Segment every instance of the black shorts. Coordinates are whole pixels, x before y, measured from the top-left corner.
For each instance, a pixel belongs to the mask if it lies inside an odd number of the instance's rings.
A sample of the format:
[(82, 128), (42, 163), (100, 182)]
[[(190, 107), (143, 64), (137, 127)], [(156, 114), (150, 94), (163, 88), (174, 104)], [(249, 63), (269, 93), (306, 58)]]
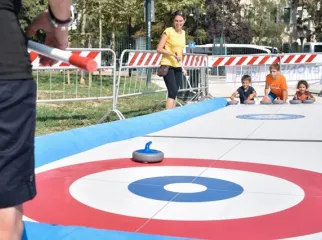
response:
[(21, 204), (34, 198), (36, 194), (34, 167), (34, 143), (36, 115), (36, 95), (37, 89), (35, 80), (0, 80), (0, 208), (6, 208), (15, 206)]

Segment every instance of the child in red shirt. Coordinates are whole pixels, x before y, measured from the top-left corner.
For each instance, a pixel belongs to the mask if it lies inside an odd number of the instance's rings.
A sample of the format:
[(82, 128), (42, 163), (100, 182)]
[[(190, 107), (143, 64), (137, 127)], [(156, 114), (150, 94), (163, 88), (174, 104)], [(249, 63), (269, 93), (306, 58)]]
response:
[(294, 96), (294, 100), (298, 99), (299, 100), (303, 101), (309, 99), (310, 99), (314, 102), (316, 101), (315, 97), (307, 90), (309, 88), (309, 84), (304, 80), (300, 80), (297, 85), (298, 92), (297, 90)]

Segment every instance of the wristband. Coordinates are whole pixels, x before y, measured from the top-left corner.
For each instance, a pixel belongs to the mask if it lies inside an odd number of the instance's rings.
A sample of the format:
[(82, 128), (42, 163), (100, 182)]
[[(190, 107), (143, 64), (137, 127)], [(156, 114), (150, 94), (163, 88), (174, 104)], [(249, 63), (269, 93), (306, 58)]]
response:
[(50, 5), (48, 5), (48, 13), (49, 11), (50, 20), (51, 24), (56, 28), (60, 28), (62, 31), (66, 31), (72, 22), (74, 18), (73, 6), (70, 7), (71, 13), (71, 17), (69, 19), (65, 20), (61, 20), (57, 18), (56, 18), (51, 9)]

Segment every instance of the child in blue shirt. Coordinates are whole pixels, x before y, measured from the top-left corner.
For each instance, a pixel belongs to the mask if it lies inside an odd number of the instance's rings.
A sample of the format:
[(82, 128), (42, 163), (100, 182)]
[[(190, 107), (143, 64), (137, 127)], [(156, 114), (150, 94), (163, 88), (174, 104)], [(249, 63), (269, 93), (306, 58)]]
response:
[(256, 97), (256, 92), (254, 88), (251, 86), (250, 85), (251, 81), (251, 77), (248, 75), (244, 75), (241, 80), (242, 84), (242, 86), (237, 89), (232, 95), (229, 99), (234, 100), (235, 97), (239, 95), (241, 105), (242, 104), (243, 104), (245, 100), (254, 100), (255, 95)]

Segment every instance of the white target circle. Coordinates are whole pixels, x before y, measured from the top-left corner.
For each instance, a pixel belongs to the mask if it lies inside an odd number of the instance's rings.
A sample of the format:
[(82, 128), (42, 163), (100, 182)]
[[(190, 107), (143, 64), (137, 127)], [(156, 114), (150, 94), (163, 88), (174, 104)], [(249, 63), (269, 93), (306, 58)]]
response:
[(164, 189), (168, 191), (174, 192), (187, 193), (195, 193), (202, 192), (208, 189), (207, 188), (207, 187), (203, 185), (199, 184), (191, 183), (172, 183), (174, 184), (169, 184), (164, 186)]
[[(251, 172), (227, 169), (215, 168), (209, 168), (205, 171), (205, 167), (159, 166), (154, 167), (140, 167), (117, 169), (100, 172), (83, 177), (74, 182), (69, 189), (71, 195), (78, 201), (88, 206), (103, 211), (128, 216), (146, 218), (151, 218), (163, 220), (191, 221), (195, 220), (197, 221), (233, 219), (252, 217), (275, 213), (295, 206), (303, 200), (305, 194), (301, 188), (293, 183), (283, 179), (268, 175)], [(221, 179), (239, 184), (244, 190), (240, 195), (228, 199), (216, 201), (196, 202), (174, 202), (169, 199), (167, 201), (151, 199), (137, 195), (129, 191), (128, 185), (138, 180), (148, 178), (158, 177), (160, 176), (198, 176), (206, 178)], [(177, 185), (170, 188), (174, 191), (179, 193), (187, 191), (183, 185)], [(156, 185), (146, 185), (146, 191), (155, 191), (165, 187)], [(195, 186), (196, 188), (193, 192), (200, 192), (202, 186)], [(210, 191), (220, 191), (215, 189), (206, 189)]]

